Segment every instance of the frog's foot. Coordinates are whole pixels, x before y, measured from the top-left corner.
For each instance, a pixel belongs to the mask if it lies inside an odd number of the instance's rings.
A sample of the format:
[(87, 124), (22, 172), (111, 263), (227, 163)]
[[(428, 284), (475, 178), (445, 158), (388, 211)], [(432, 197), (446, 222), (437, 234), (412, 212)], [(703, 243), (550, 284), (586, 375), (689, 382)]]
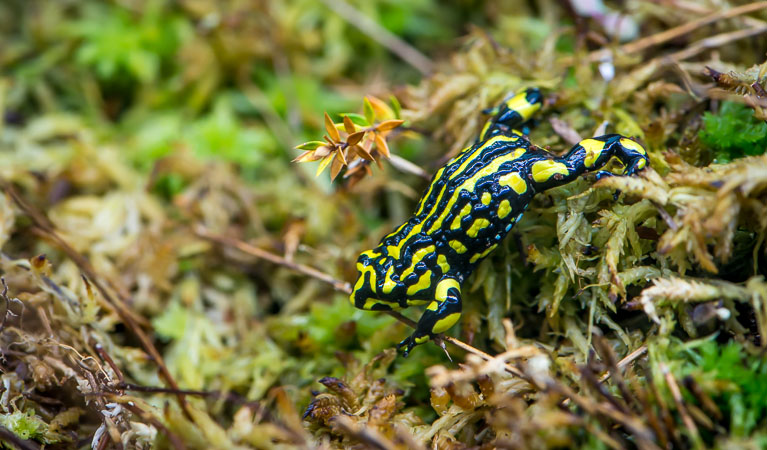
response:
[(403, 357), (407, 357), (412, 349), (416, 346), (426, 342), (433, 337), (427, 333), (423, 333), (422, 331), (416, 330), (413, 334), (401, 341), (397, 346), (398, 351), (404, 347)]

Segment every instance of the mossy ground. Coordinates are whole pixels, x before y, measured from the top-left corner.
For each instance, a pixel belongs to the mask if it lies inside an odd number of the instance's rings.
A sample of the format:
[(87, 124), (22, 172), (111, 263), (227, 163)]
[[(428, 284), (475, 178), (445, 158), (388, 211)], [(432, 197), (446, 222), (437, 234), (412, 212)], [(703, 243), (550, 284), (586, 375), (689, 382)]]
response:
[[(7, 289), (0, 298), (6, 310), (0, 329), (0, 446), (24, 448), (169, 448), (413, 447), (764, 448), (767, 444), (767, 257), (767, 164), (765, 8), (758, 3), (623, 1), (583, 9), (583, 2), (526, 1), (490, 2), (293, 0), (255, 2), (198, 0), (10, 1), (0, 4), (0, 178), (0, 270)], [(541, 86), (547, 102), (530, 136), (534, 143), (560, 154), (581, 138), (613, 131), (638, 139), (648, 149), (653, 169), (633, 178), (583, 179), (538, 196), (511, 235), (467, 282), (464, 314), (447, 347), (453, 363), (437, 345), (421, 345), (405, 360), (392, 349), (410, 330), (390, 316), (353, 309), (345, 295), (357, 255), (409, 216), (432, 171), (474, 140), (484, 118), (481, 111), (515, 90)], [(293, 164), (298, 144), (323, 138), (325, 113), (340, 127), (330, 141), (346, 143), (360, 127), (367, 127), (360, 144), (384, 169), (365, 163), (353, 171), (325, 160), (336, 180), (314, 176), (315, 164)], [(621, 13), (618, 30), (609, 27), (612, 13)]]

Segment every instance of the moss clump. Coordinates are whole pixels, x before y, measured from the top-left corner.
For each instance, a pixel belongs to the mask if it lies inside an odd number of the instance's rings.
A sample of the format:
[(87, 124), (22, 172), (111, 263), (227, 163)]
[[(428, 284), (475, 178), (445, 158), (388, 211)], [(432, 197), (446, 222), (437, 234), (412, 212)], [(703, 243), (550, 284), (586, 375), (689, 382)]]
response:
[(700, 135), (700, 140), (714, 151), (714, 161), (718, 163), (725, 163), (741, 157), (761, 155), (767, 150), (767, 123), (753, 118), (753, 110), (742, 104), (731, 102), (723, 102), (718, 113), (706, 112), (703, 117), (703, 129)]
[(56, 443), (61, 440), (53, 433), (49, 432), (48, 428), (48, 424), (35, 414), (34, 411), (29, 410), (27, 411), (16, 411), (12, 413), (0, 414), (0, 424), (15, 434), (20, 438), (26, 440), (34, 440), (48, 444)]

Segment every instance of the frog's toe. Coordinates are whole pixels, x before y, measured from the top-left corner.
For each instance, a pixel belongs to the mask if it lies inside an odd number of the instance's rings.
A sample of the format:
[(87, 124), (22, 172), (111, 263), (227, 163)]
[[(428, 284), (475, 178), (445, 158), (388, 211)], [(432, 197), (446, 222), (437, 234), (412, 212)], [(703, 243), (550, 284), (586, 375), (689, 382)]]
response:
[(403, 340), (398, 344), (397, 345), (397, 350), (401, 350), (404, 346), (404, 350), (402, 353), (403, 357), (407, 358), (410, 352), (414, 346), (415, 345), (413, 341), (412, 336), (409, 336)]
[(417, 345), (421, 344), (429, 340), (430, 336), (417, 331), (412, 334), (400, 342), (397, 346), (398, 351), (404, 347), (403, 357), (407, 357), (412, 349)]

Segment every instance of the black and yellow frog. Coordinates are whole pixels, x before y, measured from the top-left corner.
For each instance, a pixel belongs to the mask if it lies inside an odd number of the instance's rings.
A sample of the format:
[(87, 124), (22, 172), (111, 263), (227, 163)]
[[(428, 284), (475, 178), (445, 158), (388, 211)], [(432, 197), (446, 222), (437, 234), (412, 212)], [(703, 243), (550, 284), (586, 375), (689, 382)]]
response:
[[(426, 309), (418, 322), (415, 332), (399, 344), (406, 356), (414, 347), (447, 330), (459, 320), (461, 313), (461, 285), (481, 260), (495, 249), (518, 221), (536, 193), (571, 182), (582, 174), (602, 169), (610, 159), (617, 158), (624, 166), (621, 175), (631, 175), (648, 165), (647, 151), (637, 142), (617, 134), (610, 134), (583, 140), (561, 158), (531, 144), (525, 134), (519, 130), (542, 106), (542, 95), (538, 89), (531, 88), (509, 98), (491, 112), (492, 116), (484, 126), (476, 143), (462, 152), (436, 172), (411, 218), (381, 240), (377, 247), (360, 253), (357, 263), (358, 276), (350, 300), (356, 307), (367, 310), (395, 310), (415, 305), (426, 305)], [(597, 176), (614, 175), (610, 172), (599, 171)]]

